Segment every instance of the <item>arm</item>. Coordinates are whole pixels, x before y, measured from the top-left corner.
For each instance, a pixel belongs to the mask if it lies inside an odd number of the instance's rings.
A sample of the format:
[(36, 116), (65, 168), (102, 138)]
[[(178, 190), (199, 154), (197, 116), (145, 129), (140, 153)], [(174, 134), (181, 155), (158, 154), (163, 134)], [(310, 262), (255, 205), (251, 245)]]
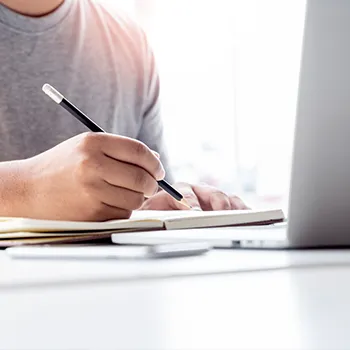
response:
[(29, 178), (29, 174), (26, 168), (26, 162), (21, 160), (17, 161), (3, 162), (0, 163), (0, 216), (27, 216), (30, 206), (30, 187), (28, 179)]
[(101, 133), (84, 133), (67, 140), (47, 151), (27, 159), (0, 163), (0, 216), (7, 216), (28, 217), (42, 219), (83, 221), (99, 221), (130, 217), (131, 211), (138, 208), (142, 205), (145, 196), (152, 196), (158, 189), (157, 180), (161, 180), (164, 176), (164, 169), (155, 154), (144, 144), (136, 140), (116, 135)]

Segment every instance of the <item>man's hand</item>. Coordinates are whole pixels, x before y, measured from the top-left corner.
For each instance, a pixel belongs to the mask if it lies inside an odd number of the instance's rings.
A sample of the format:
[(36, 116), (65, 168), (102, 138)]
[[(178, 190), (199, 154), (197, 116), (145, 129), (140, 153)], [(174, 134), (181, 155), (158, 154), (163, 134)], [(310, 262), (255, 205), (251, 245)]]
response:
[(157, 156), (146, 146), (137, 140), (109, 134), (97, 133), (85, 133), (72, 138), (45, 152), (23, 162), (21, 171), (26, 173), (27, 188), (29, 205), (24, 215), (34, 218), (47, 219), (97, 221), (130, 217), (132, 210), (139, 208), (143, 203), (145, 197), (149, 197), (155, 194), (158, 189), (157, 181), (164, 178), (164, 170)]
[[(249, 209), (239, 197), (235, 196), (230, 196), (213, 187), (205, 185), (192, 185), (184, 183), (179, 183), (174, 185), (184, 197), (186, 200), (193, 208), (207, 211), (218, 210), (238, 210)], [(187, 208), (164, 191), (160, 191), (152, 197), (146, 200), (140, 209), (145, 210), (186, 210)]]

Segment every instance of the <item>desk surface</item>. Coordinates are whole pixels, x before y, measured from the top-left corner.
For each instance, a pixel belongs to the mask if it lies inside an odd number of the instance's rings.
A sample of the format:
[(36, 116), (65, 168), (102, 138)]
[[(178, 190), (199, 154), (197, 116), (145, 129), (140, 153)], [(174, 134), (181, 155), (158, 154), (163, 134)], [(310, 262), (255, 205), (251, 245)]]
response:
[(350, 323), (350, 251), (261, 252), (257, 251), (216, 251), (204, 257), (152, 262), (123, 263), (111, 261), (107, 262), (51, 261), (12, 261), (0, 251), (0, 311), (0, 349), (337, 349), (348, 349), (350, 345), (350, 333), (347, 328)]

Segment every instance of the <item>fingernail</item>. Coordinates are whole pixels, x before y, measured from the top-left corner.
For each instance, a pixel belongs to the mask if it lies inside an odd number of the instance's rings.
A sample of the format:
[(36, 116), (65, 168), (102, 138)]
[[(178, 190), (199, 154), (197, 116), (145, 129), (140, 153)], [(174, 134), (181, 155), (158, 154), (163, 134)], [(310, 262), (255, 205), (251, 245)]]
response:
[(152, 151), (157, 158), (159, 159), (160, 158), (160, 154), (158, 152), (154, 151)]
[(160, 166), (160, 167), (157, 174), (156, 179), (158, 181), (163, 180), (165, 176), (165, 171), (163, 166), (162, 165), (161, 163)]

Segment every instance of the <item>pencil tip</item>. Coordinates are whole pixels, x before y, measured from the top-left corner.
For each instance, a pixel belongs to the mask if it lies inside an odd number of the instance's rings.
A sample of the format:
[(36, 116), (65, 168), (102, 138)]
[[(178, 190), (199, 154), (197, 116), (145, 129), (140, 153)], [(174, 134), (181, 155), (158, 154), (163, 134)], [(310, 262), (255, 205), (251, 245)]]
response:
[(184, 198), (182, 199), (181, 199), (180, 203), (187, 207), (187, 208), (192, 209), (193, 208)]

